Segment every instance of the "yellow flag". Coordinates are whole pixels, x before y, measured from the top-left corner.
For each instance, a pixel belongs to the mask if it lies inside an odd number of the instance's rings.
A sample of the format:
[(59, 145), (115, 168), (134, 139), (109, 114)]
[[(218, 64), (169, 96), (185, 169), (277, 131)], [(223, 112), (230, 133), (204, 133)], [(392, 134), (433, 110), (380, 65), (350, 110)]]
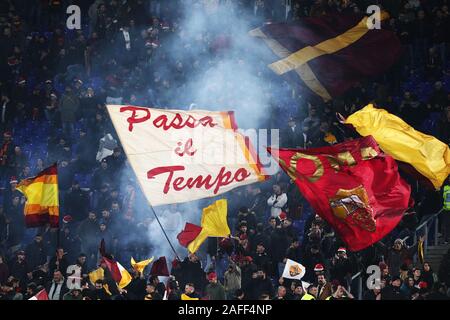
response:
[(220, 199), (211, 205), (203, 209), (201, 224), (202, 229), (200, 233), (188, 246), (188, 250), (192, 253), (196, 252), (203, 242), (209, 237), (227, 237), (231, 233), (227, 221), (227, 199)]
[[(98, 279), (103, 280), (104, 278), (104, 272), (103, 268), (99, 267), (99, 268), (93, 271), (88, 274), (90, 282), (91, 282), (93, 286)], [(103, 284), (104, 289), (106, 290), (107, 294), (112, 295), (112, 294), (109, 289), (109, 287), (107, 284)]]
[(151, 263), (154, 259), (154, 257), (152, 257), (148, 259), (138, 262), (135, 261), (133, 257), (131, 257), (131, 265), (137, 272), (142, 273), (146, 266)]
[(187, 295), (183, 293), (182, 295), (181, 293), (181, 300), (199, 300), (199, 298), (192, 298)]
[(104, 271), (101, 267), (93, 271), (88, 274), (90, 282), (93, 284), (91, 285), (95, 285), (95, 282), (100, 279), (101, 280), (105, 279), (104, 278)]
[(450, 173), (450, 151), (448, 146), (444, 143), (432, 136), (421, 133), (410, 126), (400, 118), (390, 113), (383, 109), (377, 109), (371, 103), (365, 107), (349, 116), (346, 120), (346, 124), (352, 124), (359, 134), (363, 136), (372, 135), (383, 151), (387, 154), (391, 155), (394, 159), (411, 164), (416, 170), (431, 181), (436, 189), (440, 188), (447, 177)]

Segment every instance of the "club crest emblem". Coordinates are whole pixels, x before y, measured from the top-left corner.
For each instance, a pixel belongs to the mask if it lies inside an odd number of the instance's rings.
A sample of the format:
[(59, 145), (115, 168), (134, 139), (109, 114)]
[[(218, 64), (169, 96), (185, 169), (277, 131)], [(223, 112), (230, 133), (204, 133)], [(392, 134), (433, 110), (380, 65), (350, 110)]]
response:
[(376, 222), (373, 217), (373, 211), (369, 204), (367, 192), (361, 185), (351, 190), (340, 189), (338, 190), (335, 197), (331, 198), (329, 201), (334, 215), (340, 219), (351, 225), (355, 225), (370, 232), (374, 232), (376, 229)]
[(297, 264), (294, 264), (289, 267), (289, 272), (290, 276), (294, 277), (299, 275), (303, 272), (302, 271), (301, 267)]

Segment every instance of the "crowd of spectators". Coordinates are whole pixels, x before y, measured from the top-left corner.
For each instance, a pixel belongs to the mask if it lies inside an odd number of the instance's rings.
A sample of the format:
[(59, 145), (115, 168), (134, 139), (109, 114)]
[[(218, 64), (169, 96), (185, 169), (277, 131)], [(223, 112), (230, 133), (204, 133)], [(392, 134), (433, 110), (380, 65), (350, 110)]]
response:
[[(147, 208), (139, 205), (144, 202), (106, 111), (105, 103), (162, 107), (187, 108), (191, 103), (183, 93), (202, 62), (217, 63), (220, 59), (217, 37), (206, 30), (198, 31), (193, 44), (181, 27), (186, 4), (197, 10), (211, 10), (214, 6), (226, 6), (250, 16), (256, 26), (266, 21), (293, 21), (310, 16), (317, 17), (330, 13), (364, 13), (368, 0), (294, 0), (290, 1), (248, 0), (233, 1), (155, 0), (120, 1), (116, 0), (74, 1), (52, 0), (3, 0), (0, 5), (0, 133), (3, 139), (0, 146), (0, 300), (27, 300), (44, 287), (52, 300), (76, 299), (161, 299), (170, 288), (168, 299), (180, 299), (182, 292), (192, 298), (221, 299), (304, 299), (355, 299), (351, 276), (369, 265), (379, 265), (382, 271), (381, 288), (364, 291), (364, 299), (448, 299), (450, 282), (450, 250), (442, 259), (439, 270), (433, 270), (428, 262), (418, 265), (415, 258), (417, 243), (405, 243), (402, 238), (413, 233), (419, 222), (442, 207), (441, 194), (427, 190), (412, 180), (416, 205), (413, 210), (386, 239), (358, 253), (349, 252), (327, 223), (313, 212), (290, 179), (280, 172), (265, 183), (237, 189), (227, 193), (229, 221), (233, 236), (225, 239), (210, 238), (197, 255), (184, 253), (181, 260), (173, 259), (170, 278), (164, 279), (130, 270), (134, 280), (123, 290), (112, 284), (107, 266), (99, 261), (99, 242), (104, 239), (110, 253), (127, 268), (131, 257), (144, 260), (151, 255), (154, 244), (149, 241), (148, 229), (153, 219)], [(271, 93), (270, 117), (263, 127), (281, 128), (281, 147), (318, 147), (342, 142), (353, 134), (337, 122), (335, 111), (348, 115), (371, 101), (397, 115), (421, 131), (435, 136), (445, 143), (450, 144), (450, 127), (448, 37), (449, 12), (446, 0), (392, 0), (380, 2), (390, 13), (389, 27), (397, 33), (405, 49), (402, 59), (385, 75), (377, 79), (363, 80), (343, 96), (327, 103), (303, 97), (286, 83), (281, 86), (293, 94)], [(23, 215), (24, 197), (15, 188), (21, 179), (31, 176), (57, 161), (61, 209), (61, 228), (26, 229)], [(83, 15), (82, 30), (68, 30), (65, 25), (67, 16), (65, 9), (69, 2), (80, 5)], [(306, 268), (304, 283), (281, 277), (286, 259), (301, 262)], [(167, 221), (172, 219), (173, 235), (179, 232), (184, 206), (169, 206), (164, 212)], [(76, 264), (81, 269), (82, 279), (80, 287), (67, 290), (67, 266)], [(217, 96), (217, 103), (234, 99), (231, 92), (213, 87), (210, 96)], [(88, 274), (99, 266), (105, 269), (105, 280), (90, 284)], [(167, 43), (176, 43), (180, 49), (178, 57), (168, 51), (174, 48)], [(270, 73), (262, 61), (261, 74)], [(110, 143), (114, 146), (108, 149), (98, 147)]]

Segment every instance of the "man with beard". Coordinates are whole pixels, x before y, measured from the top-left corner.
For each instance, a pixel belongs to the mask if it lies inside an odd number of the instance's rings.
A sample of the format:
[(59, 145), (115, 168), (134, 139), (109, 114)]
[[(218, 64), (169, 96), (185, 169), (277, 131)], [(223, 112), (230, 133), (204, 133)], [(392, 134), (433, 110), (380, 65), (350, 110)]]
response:
[(332, 287), (330, 283), (327, 280), (323, 272), (317, 276), (317, 284), (318, 282), (317, 289), (318, 293), (317, 294), (317, 300), (325, 300), (332, 295)]
[(53, 274), (53, 280), (49, 283), (48, 283), (46, 287), (46, 291), (48, 295), (49, 300), (63, 300), (63, 296), (68, 292), (68, 289), (65, 283), (65, 279), (63, 276), (62, 272), (58, 270), (56, 270)]

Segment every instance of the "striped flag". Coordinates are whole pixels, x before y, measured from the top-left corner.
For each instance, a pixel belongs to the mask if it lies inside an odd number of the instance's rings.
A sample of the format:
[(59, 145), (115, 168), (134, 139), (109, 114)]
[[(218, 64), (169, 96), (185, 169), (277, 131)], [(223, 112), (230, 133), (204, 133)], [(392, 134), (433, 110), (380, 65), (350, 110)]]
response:
[[(273, 62), (267, 66), (278, 75), (286, 77), (291, 83), (299, 84), (303, 95), (318, 96), (324, 101), (328, 101), (342, 94), (364, 78), (378, 76), (386, 72), (398, 59), (402, 54), (401, 43), (395, 34), (381, 25), (381, 29), (369, 29), (371, 18), (357, 14), (346, 15), (340, 14), (330, 14), (319, 17), (308, 17), (292, 23), (271, 23), (250, 31), (249, 35), (261, 39), (274, 54)], [(386, 12), (380, 12), (380, 21), (387, 21), (389, 17)]]
[(27, 199), (24, 209), (25, 223), (28, 228), (43, 226), (49, 222), (51, 227), (59, 227), (59, 207), (58, 190), (57, 167), (56, 163), (42, 171), (34, 177), (24, 179), (17, 185), (16, 189), (23, 193)]

